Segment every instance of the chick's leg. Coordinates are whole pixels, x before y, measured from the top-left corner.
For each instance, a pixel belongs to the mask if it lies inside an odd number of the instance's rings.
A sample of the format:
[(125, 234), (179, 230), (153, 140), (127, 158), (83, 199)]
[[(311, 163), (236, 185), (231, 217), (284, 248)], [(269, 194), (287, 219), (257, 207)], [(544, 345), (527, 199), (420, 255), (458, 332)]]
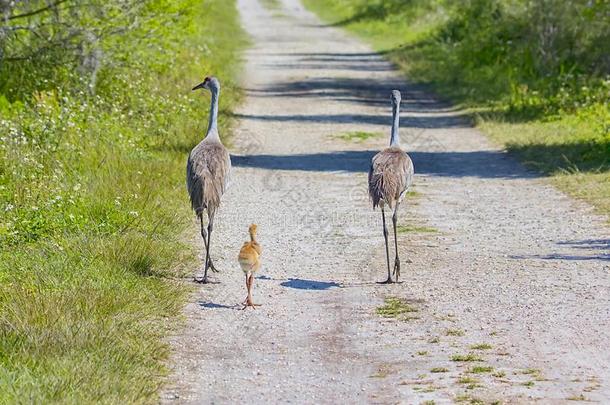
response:
[(256, 306), (260, 306), (260, 304), (255, 304), (252, 300), (252, 289), (254, 277), (253, 279), (253, 273), (250, 273), (248, 279), (247, 284), (248, 290), (248, 294), (245, 306), (246, 307), (250, 306), (254, 309)]

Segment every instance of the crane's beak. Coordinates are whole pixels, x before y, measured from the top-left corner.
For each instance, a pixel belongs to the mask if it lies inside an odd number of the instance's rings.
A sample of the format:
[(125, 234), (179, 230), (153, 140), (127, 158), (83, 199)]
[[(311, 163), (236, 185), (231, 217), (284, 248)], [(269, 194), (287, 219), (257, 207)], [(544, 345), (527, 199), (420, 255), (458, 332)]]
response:
[(192, 88), (193, 91), (199, 89), (204, 88), (204, 83), (206, 82), (203, 82), (199, 84)]

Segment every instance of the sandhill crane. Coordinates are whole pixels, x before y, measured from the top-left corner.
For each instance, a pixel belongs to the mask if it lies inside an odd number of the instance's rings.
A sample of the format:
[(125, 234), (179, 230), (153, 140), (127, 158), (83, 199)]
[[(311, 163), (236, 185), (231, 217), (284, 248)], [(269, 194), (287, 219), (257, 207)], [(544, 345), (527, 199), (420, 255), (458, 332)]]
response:
[(369, 194), (373, 204), (373, 208), (380, 206), (382, 211), (383, 231), (385, 242), (388, 277), (384, 283), (393, 283), (390, 267), (388, 240), (388, 233), (386, 225), (384, 208), (386, 204), (394, 211), (392, 219), (393, 225), (396, 257), (395, 255), (394, 273), (397, 281), (400, 275), (400, 262), (397, 243), (397, 233), (396, 229), (398, 208), (412, 183), (414, 173), (414, 169), (411, 159), (400, 147), (399, 132), (399, 111), (401, 99), (401, 93), (397, 90), (393, 90), (391, 96), (392, 103), (393, 121), (389, 147), (381, 151), (373, 157), (368, 178)]
[[(206, 77), (204, 81), (196, 86), (191, 90), (206, 89), (211, 92), (211, 103), (207, 133), (204, 139), (192, 149), (187, 162), (186, 175), (186, 181), (192, 207), (200, 220), (201, 232), (206, 251), (204, 266), (204, 276), (202, 280), (195, 277), (195, 282), (208, 283), (207, 275), (208, 269), (216, 271), (210, 256), (211, 237), (216, 210), (219, 206), (228, 182), (231, 165), (229, 153), (220, 140), (217, 126), (218, 104), (220, 89), (220, 83), (216, 77)], [(208, 219), (207, 234), (204, 226), (203, 211), (207, 212)]]
[(252, 224), (249, 228), (250, 242), (245, 242), (240, 250), (238, 257), (239, 264), (246, 276), (247, 297), (244, 303), (243, 309), (250, 307), (254, 308), (260, 304), (254, 304), (252, 300), (252, 287), (254, 274), (260, 267), (260, 261), (261, 247), (256, 240), (257, 224)]

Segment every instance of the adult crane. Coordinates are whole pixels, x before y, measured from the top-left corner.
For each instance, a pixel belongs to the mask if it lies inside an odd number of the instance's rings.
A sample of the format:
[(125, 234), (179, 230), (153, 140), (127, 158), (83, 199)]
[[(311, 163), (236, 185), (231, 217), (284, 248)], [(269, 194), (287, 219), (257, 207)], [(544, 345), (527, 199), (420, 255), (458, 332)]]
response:
[[(208, 283), (208, 270), (217, 271), (213, 264), (210, 254), (211, 238), (216, 210), (220, 205), (222, 196), (227, 187), (231, 166), (231, 162), (229, 153), (220, 140), (217, 123), (218, 117), (218, 103), (220, 91), (220, 81), (214, 77), (206, 77), (203, 82), (196, 86), (191, 90), (206, 89), (211, 92), (211, 103), (207, 133), (204, 139), (192, 149), (188, 158), (186, 172), (186, 181), (192, 207), (200, 221), (202, 238), (203, 238), (206, 252), (204, 266), (204, 275), (202, 279), (195, 278), (195, 282)], [(206, 233), (203, 215), (205, 210), (208, 220)]]
[(381, 206), (383, 225), (383, 231), (385, 243), (388, 278), (382, 283), (393, 283), (389, 257), (388, 234), (385, 217), (385, 205), (394, 210), (392, 218), (394, 234), (395, 249), (396, 253), (393, 272), (397, 282), (400, 275), (400, 261), (398, 253), (397, 234), (396, 230), (398, 210), (400, 204), (411, 186), (414, 174), (413, 164), (407, 153), (401, 149), (399, 135), (399, 115), (401, 96), (399, 90), (393, 90), (391, 96), (393, 117), (390, 141), (390, 146), (377, 153), (372, 159), (368, 177), (369, 194), (374, 208)]

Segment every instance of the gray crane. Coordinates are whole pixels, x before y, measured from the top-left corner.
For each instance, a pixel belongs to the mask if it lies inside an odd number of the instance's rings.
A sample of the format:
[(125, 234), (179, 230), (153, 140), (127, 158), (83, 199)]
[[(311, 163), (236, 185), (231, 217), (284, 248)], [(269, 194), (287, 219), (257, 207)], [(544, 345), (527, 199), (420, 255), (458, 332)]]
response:
[(401, 95), (398, 90), (393, 90), (391, 95), (393, 119), (390, 142), (390, 146), (376, 154), (372, 159), (368, 177), (369, 195), (372, 201), (374, 210), (377, 206), (381, 206), (383, 225), (383, 231), (385, 243), (388, 277), (382, 284), (393, 283), (389, 257), (388, 234), (385, 217), (385, 205), (394, 210), (392, 219), (394, 232), (395, 251), (396, 255), (393, 272), (397, 282), (400, 275), (400, 261), (398, 253), (397, 236), (397, 216), (399, 206), (411, 186), (414, 174), (414, 166), (409, 156), (400, 148), (399, 129), (399, 114)]
[[(204, 276), (202, 280), (195, 277), (195, 282), (208, 283), (207, 270), (217, 271), (210, 256), (211, 237), (216, 209), (220, 206), (221, 198), (227, 186), (231, 167), (231, 162), (229, 153), (220, 140), (217, 126), (218, 104), (220, 89), (220, 83), (216, 77), (206, 77), (203, 82), (196, 86), (191, 90), (206, 89), (211, 92), (211, 103), (207, 133), (204, 139), (193, 148), (188, 158), (186, 172), (186, 181), (192, 207), (200, 221), (202, 238), (203, 238), (206, 251), (204, 266)], [(207, 232), (204, 225), (203, 212), (206, 210), (208, 219)]]

